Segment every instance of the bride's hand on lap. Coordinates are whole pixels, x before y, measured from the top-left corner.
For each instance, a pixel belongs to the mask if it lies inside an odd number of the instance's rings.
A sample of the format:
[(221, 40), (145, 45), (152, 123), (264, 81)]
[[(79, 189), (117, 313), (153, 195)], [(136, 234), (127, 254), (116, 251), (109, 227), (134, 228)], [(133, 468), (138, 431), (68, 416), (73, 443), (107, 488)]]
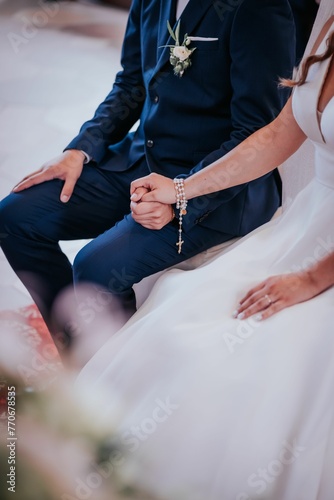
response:
[(233, 315), (239, 319), (245, 319), (254, 315), (257, 320), (261, 320), (266, 319), (285, 308), (301, 302), (307, 301), (319, 293), (320, 291), (311, 273), (307, 271), (301, 272), (272, 276), (250, 290), (242, 299), (237, 309)]
[[(170, 205), (176, 202), (174, 183), (172, 179), (163, 176), (152, 172), (150, 175), (138, 179), (132, 182), (130, 192), (132, 201), (137, 202), (140, 200), (144, 202), (159, 202), (163, 204)], [(145, 194), (138, 193), (138, 188), (145, 188), (148, 192)]]

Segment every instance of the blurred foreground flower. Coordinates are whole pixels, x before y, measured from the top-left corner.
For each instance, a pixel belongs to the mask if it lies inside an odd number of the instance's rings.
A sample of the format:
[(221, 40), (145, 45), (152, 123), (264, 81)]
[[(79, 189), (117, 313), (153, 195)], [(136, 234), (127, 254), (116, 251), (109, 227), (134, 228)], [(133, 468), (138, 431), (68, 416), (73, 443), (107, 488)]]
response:
[[(117, 404), (117, 412), (107, 416), (98, 411), (108, 394), (87, 385), (83, 388), (74, 387), (74, 382), (77, 374), (73, 371), (63, 369), (59, 363), (48, 370), (46, 359), (39, 358), (39, 370), (33, 369), (34, 376), (27, 379), (26, 374), (32, 367), (31, 363), (37, 353), (31, 346), (22, 341), (22, 334), (8, 325), (0, 328), (0, 381), (2, 392), (7, 391), (8, 397), (1, 411), (0, 426), (0, 469), (1, 473), (0, 498), (6, 500), (13, 497), (14, 492), (18, 500), (120, 500), (124, 498), (132, 498), (138, 500), (149, 500), (149, 495), (128, 487), (122, 478), (121, 468), (127, 459), (126, 452), (119, 447), (115, 430), (121, 417), (121, 406)], [(22, 373), (22, 366), (27, 368)]]

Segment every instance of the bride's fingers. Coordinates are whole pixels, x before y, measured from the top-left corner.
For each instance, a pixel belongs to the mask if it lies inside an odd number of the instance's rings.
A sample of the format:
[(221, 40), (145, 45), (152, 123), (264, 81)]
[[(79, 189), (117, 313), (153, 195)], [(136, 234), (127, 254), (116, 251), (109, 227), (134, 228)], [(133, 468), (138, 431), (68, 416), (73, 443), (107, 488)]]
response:
[(266, 310), (271, 307), (279, 301), (280, 301), (280, 294), (275, 292), (271, 288), (270, 292), (267, 287), (264, 287), (259, 290), (255, 292), (236, 309), (233, 314), (234, 317), (240, 319), (245, 319), (258, 313)]
[(237, 310), (237, 315), (235, 316), (239, 319), (247, 319), (247, 318), (267, 309), (272, 303), (267, 300), (266, 296), (262, 296), (257, 299), (255, 299), (251, 301), (246, 305)]
[(142, 177), (131, 182), (130, 189), (130, 194), (131, 196), (135, 193), (138, 188), (144, 188), (148, 190), (152, 189), (151, 188), (152, 178), (155, 174), (149, 174), (148, 176)]
[(153, 203), (151, 202), (156, 202), (159, 197), (157, 195), (159, 191), (157, 190), (153, 190), (155, 191), (149, 191), (143, 195), (142, 200), (143, 201)]
[(260, 291), (264, 289), (266, 285), (266, 281), (259, 283), (258, 285), (249, 290), (247, 294), (240, 300), (239, 304), (242, 305), (248, 300), (255, 294)]
[(267, 294), (266, 288), (262, 286), (258, 291), (254, 291), (251, 293), (247, 294), (243, 301), (239, 303), (238, 307), (238, 311), (241, 312), (245, 310), (260, 300), (262, 300)]
[(132, 195), (131, 194), (130, 200), (137, 203), (140, 201), (141, 201), (142, 197), (148, 192), (148, 189), (144, 187), (138, 187)]
[(283, 309), (288, 306), (287, 305), (283, 303), (285, 302), (279, 300), (271, 305), (271, 306), (260, 312), (255, 316), (256, 321), (261, 321), (266, 319), (272, 316)]

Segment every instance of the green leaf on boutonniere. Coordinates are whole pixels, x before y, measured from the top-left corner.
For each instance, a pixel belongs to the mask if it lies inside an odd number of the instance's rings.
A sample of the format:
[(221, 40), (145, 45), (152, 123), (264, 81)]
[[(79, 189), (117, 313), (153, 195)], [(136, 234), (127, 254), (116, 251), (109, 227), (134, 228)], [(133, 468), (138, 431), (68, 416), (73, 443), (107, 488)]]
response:
[(170, 21), (167, 21), (167, 25), (168, 31), (170, 35), (175, 41), (176, 43), (177, 41), (177, 40), (175, 36), (171, 26), (169, 22)]
[(180, 20), (179, 20), (176, 27), (175, 31), (176, 43), (178, 45), (180, 45), (179, 42), (180, 25)]

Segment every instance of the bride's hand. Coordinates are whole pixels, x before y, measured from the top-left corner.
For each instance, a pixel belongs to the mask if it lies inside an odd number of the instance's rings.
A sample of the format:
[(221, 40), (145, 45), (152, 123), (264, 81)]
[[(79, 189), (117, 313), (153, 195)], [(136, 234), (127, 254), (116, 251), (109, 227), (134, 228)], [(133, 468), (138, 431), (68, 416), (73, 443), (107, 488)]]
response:
[(308, 271), (274, 276), (267, 279), (249, 291), (241, 300), (237, 310), (234, 312), (234, 316), (242, 320), (254, 315), (256, 319), (261, 320), (266, 319), (285, 308), (310, 299), (319, 293), (319, 289), (311, 275)]
[[(155, 173), (151, 173), (150, 175), (136, 180), (131, 183), (130, 193), (131, 195), (131, 201), (138, 202), (138, 201), (153, 202), (159, 202), (167, 205), (174, 204), (176, 200), (174, 183), (171, 179)], [(149, 191), (145, 194), (143, 194), (138, 192), (139, 188), (144, 188)]]

